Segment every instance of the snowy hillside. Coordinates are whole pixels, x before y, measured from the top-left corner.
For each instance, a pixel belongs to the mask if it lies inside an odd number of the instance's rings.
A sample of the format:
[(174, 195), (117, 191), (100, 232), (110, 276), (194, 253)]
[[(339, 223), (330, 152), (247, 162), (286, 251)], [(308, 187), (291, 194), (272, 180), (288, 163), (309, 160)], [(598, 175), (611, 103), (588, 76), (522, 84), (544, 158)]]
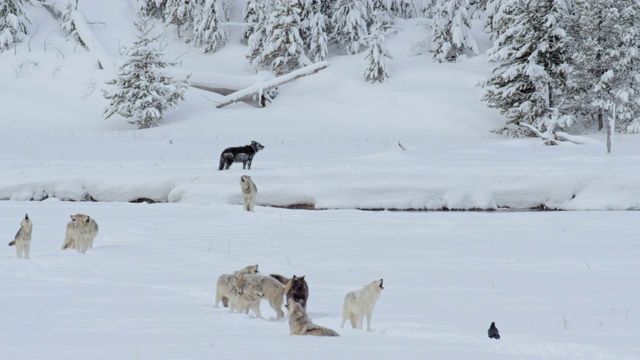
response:
[[(478, 86), (492, 69), (485, 52), (492, 46), (478, 19), (471, 24), (481, 54), (452, 63), (434, 63), (429, 53), (415, 53), (416, 45), (429, 46), (426, 19), (397, 19), (386, 38), (390, 79), (374, 85), (364, 80), (365, 53), (328, 56), (329, 67), (281, 86), (277, 97), (263, 109), (241, 102), (216, 109), (225, 96), (191, 86), (177, 110), (168, 110), (156, 128), (140, 129), (119, 115), (103, 119), (108, 103), (101, 92), (125, 59), (123, 47), (135, 40), (136, 0), (79, 0), (76, 15), (88, 50), (63, 31), (58, 21), (37, 2), (27, 7), (29, 36), (0, 54), (0, 219), (0, 232), (9, 243), (26, 212), (34, 222), (31, 260), (18, 260), (12, 246), (0, 253), (0, 290), (2, 294), (0, 359), (197, 359), (230, 357), (251, 358), (496, 359), (640, 359), (639, 293), (633, 285), (638, 272), (637, 213), (606, 210), (640, 210), (640, 135), (615, 134), (612, 154), (607, 154), (604, 132), (575, 134), (583, 144), (568, 142), (546, 147), (540, 138), (510, 138), (490, 132), (504, 125), (505, 118), (481, 100), (484, 91)], [(215, 283), (220, 275), (257, 262), (263, 274), (306, 275), (310, 288), (309, 315), (316, 323), (340, 332), (341, 338), (290, 337), (286, 319), (275, 321), (273, 310), (263, 301), (264, 320), (213, 308)], [(241, 43), (243, 0), (231, 1), (227, 45), (211, 54), (177, 36), (176, 25), (155, 24), (164, 58), (177, 64), (167, 71), (178, 80), (189, 78), (192, 85), (241, 89), (273, 79), (273, 73), (255, 72), (245, 57), (247, 46)], [(386, 284), (373, 316), (372, 333), (340, 327), (343, 295), (381, 277)], [(84, 255), (60, 250), (69, 214), (89, 213), (100, 225), (95, 247)], [(219, 155), (224, 148), (249, 144), (253, 139), (264, 145), (247, 171), (237, 162), (227, 171), (218, 171)], [(258, 188), (256, 213), (243, 212), (239, 176), (250, 175)], [(495, 320), (503, 339), (488, 340), (486, 329)], [(449, 212), (440, 210), (497, 210), (492, 212)], [(48, 1), (62, 9), (64, 1)], [(420, 210), (412, 212), (359, 210)]]

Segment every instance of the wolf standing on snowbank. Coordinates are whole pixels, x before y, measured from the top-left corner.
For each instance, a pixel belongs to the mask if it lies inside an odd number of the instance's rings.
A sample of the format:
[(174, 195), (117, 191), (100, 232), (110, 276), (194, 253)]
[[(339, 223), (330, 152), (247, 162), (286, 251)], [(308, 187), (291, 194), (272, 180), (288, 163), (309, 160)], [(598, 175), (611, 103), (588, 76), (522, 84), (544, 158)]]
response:
[(305, 311), (300, 304), (296, 302), (293, 298), (290, 298), (286, 306), (288, 310), (290, 333), (292, 335), (302, 335), (325, 336), (340, 336), (338, 333), (331, 329), (315, 324), (309, 320)]
[(29, 259), (30, 251), (30, 246), (32, 230), (32, 223), (27, 214), (26, 214), (24, 219), (22, 220), (20, 228), (16, 234), (14, 240), (7, 245), (12, 246), (16, 245), (17, 257), (22, 259), (24, 251), (25, 259)]
[(249, 175), (242, 175), (240, 179), (240, 183), (244, 202), (244, 209), (253, 213), (255, 205), (257, 193), (257, 187)]
[(243, 162), (243, 169), (247, 168), (247, 166), (250, 171), (253, 158), (257, 152), (265, 148), (263, 145), (255, 141), (251, 141), (252, 144), (238, 147), (232, 147), (224, 149), (220, 156), (219, 170), (227, 170), (235, 162)]
[(98, 232), (98, 226), (95, 220), (89, 216), (84, 214), (78, 214), (74, 215), (71, 215), (71, 221), (67, 223), (65, 236), (65, 240), (62, 246), (62, 250), (69, 248), (75, 248), (80, 253), (84, 253), (89, 249), (93, 247), (93, 242)]
[(348, 318), (353, 328), (363, 329), (363, 320), (366, 315), (367, 319), (367, 331), (371, 331), (371, 321), (372, 313), (383, 288), (383, 279), (379, 279), (364, 286), (362, 289), (350, 292), (346, 295), (344, 301), (341, 328), (344, 328), (344, 324)]

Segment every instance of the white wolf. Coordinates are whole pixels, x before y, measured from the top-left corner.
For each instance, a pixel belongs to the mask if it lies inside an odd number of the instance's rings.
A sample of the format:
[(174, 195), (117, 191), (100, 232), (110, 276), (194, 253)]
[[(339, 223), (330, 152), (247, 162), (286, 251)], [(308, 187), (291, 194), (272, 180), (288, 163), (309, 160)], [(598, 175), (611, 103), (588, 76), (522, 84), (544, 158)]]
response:
[(313, 323), (312, 321), (308, 319), (307, 315), (301, 304), (297, 303), (293, 298), (289, 298), (287, 305), (289, 319), (290, 335), (302, 335), (325, 336), (339, 336), (339, 334), (333, 330)]
[(363, 320), (366, 315), (367, 319), (367, 331), (371, 331), (371, 319), (374, 308), (383, 288), (383, 278), (372, 282), (364, 286), (362, 289), (350, 292), (346, 295), (344, 301), (341, 328), (343, 328), (347, 319), (349, 319), (353, 328), (363, 329)]
[(240, 181), (244, 203), (244, 210), (253, 212), (255, 205), (257, 193), (257, 187), (253, 181), (252, 181), (250, 176), (246, 175), (241, 175)]
[(261, 284), (259, 283), (246, 283), (242, 286), (234, 288), (237, 290), (237, 296), (229, 300), (233, 302), (235, 309), (246, 314), (251, 310), (257, 318), (261, 318), (260, 305), (261, 299), (264, 295)]
[(89, 216), (84, 214), (71, 215), (71, 221), (67, 223), (64, 244), (63, 242), (62, 249), (75, 248), (80, 253), (84, 253), (89, 249), (93, 247), (93, 242), (98, 232), (98, 226), (95, 220)]
[(16, 234), (14, 240), (7, 245), (11, 246), (16, 245), (17, 257), (22, 259), (24, 251), (25, 259), (29, 259), (30, 252), (30, 248), (32, 229), (32, 223), (27, 214), (26, 214), (24, 219), (22, 220), (20, 228)]
[[(229, 300), (237, 298), (237, 290), (235, 284), (235, 278), (237, 275), (248, 274), (253, 274), (258, 272), (258, 264), (254, 265), (250, 265), (236, 271), (232, 274), (224, 274), (220, 276), (217, 282), (216, 288), (216, 292), (215, 307), (219, 307), (220, 300), (222, 302), (224, 307), (229, 307)], [(232, 303), (230, 309), (233, 310), (233, 305)]]
[(277, 313), (277, 319), (284, 317), (284, 311), (281, 309), (284, 301), (284, 293), (285, 286), (273, 277), (256, 274), (245, 274), (243, 275), (236, 276), (236, 287), (240, 288), (251, 284), (254, 286), (260, 286), (264, 294), (264, 298), (268, 299), (271, 306)]

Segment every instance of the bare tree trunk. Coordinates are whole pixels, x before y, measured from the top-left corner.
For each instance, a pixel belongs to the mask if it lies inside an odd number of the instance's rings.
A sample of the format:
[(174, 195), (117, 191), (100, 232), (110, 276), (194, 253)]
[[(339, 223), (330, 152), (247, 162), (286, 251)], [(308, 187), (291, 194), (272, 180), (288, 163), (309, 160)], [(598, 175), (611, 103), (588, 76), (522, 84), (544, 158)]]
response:
[(616, 107), (614, 103), (613, 107), (612, 114), (607, 122), (607, 154), (611, 154), (613, 150), (613, 135), (615, 130), (616, 114)]
[(598, 122), (598, 130), (601, 131), (604, 127), (603, 114), (602, 109), (599, 109), (598, 112), (598, 118), (597, 116)]

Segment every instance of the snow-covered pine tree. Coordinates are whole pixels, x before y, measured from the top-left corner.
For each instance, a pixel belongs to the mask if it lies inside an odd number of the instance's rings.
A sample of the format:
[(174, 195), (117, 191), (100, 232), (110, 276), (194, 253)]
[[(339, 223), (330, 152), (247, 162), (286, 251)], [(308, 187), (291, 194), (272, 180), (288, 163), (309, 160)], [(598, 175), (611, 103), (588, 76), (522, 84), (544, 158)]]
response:
[(308, 23), (309, 29), (309, 38), (307, 43), (305, 43), (305, 50), (308, 58), (314, 63), (326, 60), (328, 55), (328, 36), (326, 30), (326, 16), (321, 11), (321, 0), (311, 0), (310, 5), (311, 16)]
[(171, 83), (169, 77), (161, 70), (173, 64), (164, 61), (161, 53), (151, 45), (160, 37), (151, 37), (152, 27), (150, 17), (143, 16), (134, 23), (138, 33), (136, 39), (128, 48), (127, 57), (117, 71), (117, 77), (105, 83), (112, 86), (112, 89), (102, 91), (105, 98), (111, 102), (104, 112), (104, 119), (108, 118), (117, 113), (126, 118), (132, 118), (129, 123), (138, 125), (139, 128), (148, 128), (156, 125), (167, 109), (177, 108), (177, 102), (184, 99), (184, 95), (189, 86), (186, 82), (179, 82)]
[(468, 0), (440, 0), (437, 5), (434, 21), (431, 50), (433, 59), (437, 62), (454, 62), (458, 61), (460, 56), (468, 52), (479, 55), (479, 47), (471, 32), (470, 27), (469, 4)]
[(312, 2), (316, 0), (298, 0), (298, 7), (300, 10), (299, 14), (300, 20), (300, 24), (299, 33), (304, 45), (305, 45), (305, 49), (309, 49), (310, 40), (311, 36), (310, 21), (313, 15), (313, 6)]
[(572, 59), (573, 71), (570, 76), (573, 99), (579, 104), (586, 105), (586, 110), (597, 118), (599, 127), (607, 129), (609, 153), (611, 149), (611, 135), (616, 127), (630, 133), (640, 132), (640, 33), (637, 20), (640, 16), (638, 2), (633, 0), (603, 0), (595, 2), (583, 0), (575, 0), (574, 5), (573, 27), (570, 32), (574, 46)]
[(222, 48), (227, 43), (227, 35), (220, 23), (224, 22), (226, 17), (220, 0), (206, 0), (198, 20), (194, 27), (194, 42), (196, 46), (203, 47), (205, 52), (215, 52)]
[(257, 4), (259, 0), (248, 0), (245, 7), (243, 16), (244, 20), (245, 26), (241, 39), (241, 42), (248, 43), (249, 37), (253, 34), (255, 25), (252, 24), (258, 22), (258, 14), (257, 10), (258, 4)]
[(562, 109), (558, 109), (559, 104), (563, 103), (566, 94), (567, 50), (567, 37), (562, 20), (568, 11), (566, 0), (538, 0), (532, 1), (502, 0), (502, 16), (499, 22), (495, 24), (498, 36), (494, 45), (488, 52), (488, 60), (496, 64), (492, 70), (489, 78), (481, 84), (486, 89), (482, 99), (487, 102), (489, 107), (499, 109), (501, 113), (507, 117), (507, 125), (494, 131), (515, 136), (531, 135), (529, 130), (523, 130), (518, 123), (527, 123), (543, 131), (553, 124), (561, 127), (569, 125), (574, 119)]
[(21, 40), (18, 34), (27, 34), (26, 23), (30, 22), (24, 10), (24, 6), (31, 4), (30, 0), (0, 0), (0, 51), (3, 51), (9, 48), (15, 43)]
[(368, 39), (369, 46), (366, 52), (365, 58), (367, 62), (367, 65), (364, 70), (363, 75), (366, 81), (374, 82), (384, 82), (388, 79), (389, 75), (387, 64), (387, 60), (392, 58), (388, 52), (385, 45), (385, 35), (381, 21), (377, 21), (372, 27), (369, 34)]
[(345, 54), (352, 55), (361, 52), (366, 45), (366, 38), (368, 34), (367, 29), (367, 21), (368, 17), (367, 8), (367, 0), (337, 0), (331, 21), (333, 31), (331, 35), (331, 40), (335, 42), (344, 49)]
[(166, 25), (175, 24), (177, 27), (178, 37), (181, 37), (180, 32), (182, 28), (188, 29), (193, 25), (195, 12), (194, 0), (167, 0), (164, 11), (165, 21)]
[(274, 8), (271, 14), (267, 27), (267, 34), (270, 34), (264, 44), (264, 49), (260, 56), (260, 62), (272, 70), (278, 76), (288, 73), (311, 63), (304, 53), (304, 45), (299, 33), (300, 25), (300, 15), (299, 0), (275, 0)]
[(151, 16), (158, 19), (162, 19), (163, 17), (164, 10), (166, 6), (167, 0), (139, 0), (139, 11), (145, 16)]
[(61, 13), (61, 18), (62, 22), (61, 27), (68, 35), (73, 37), (77, 42), (84, 46), (84, 44), (82, 40), (78, 34), (75, 25), (72, 20), (72, 12), (76, 10), (76, 7), (70, 2), (65, 5), (65, 9), (63, 13)]
[(387, 4), (388, 11), (389, 11), (392, 17), (396, 17), (405, 19), (409, 19), (413, 18), (417, 16), (415, 7), (413, 3), (409, 0), (384, 0)]
[(262, 66), (261, 59), (261, 55), (264, 49), (264, 43), (267, 38), (267, 27), (270, 17), (271, 7), (268, 0), (256, 0), (256, 8), (255, 25), (253, 25), (253, 32), (248, 39), (248, 47), (245, 56), (251, 65), (255, 70), (259, 70)]

